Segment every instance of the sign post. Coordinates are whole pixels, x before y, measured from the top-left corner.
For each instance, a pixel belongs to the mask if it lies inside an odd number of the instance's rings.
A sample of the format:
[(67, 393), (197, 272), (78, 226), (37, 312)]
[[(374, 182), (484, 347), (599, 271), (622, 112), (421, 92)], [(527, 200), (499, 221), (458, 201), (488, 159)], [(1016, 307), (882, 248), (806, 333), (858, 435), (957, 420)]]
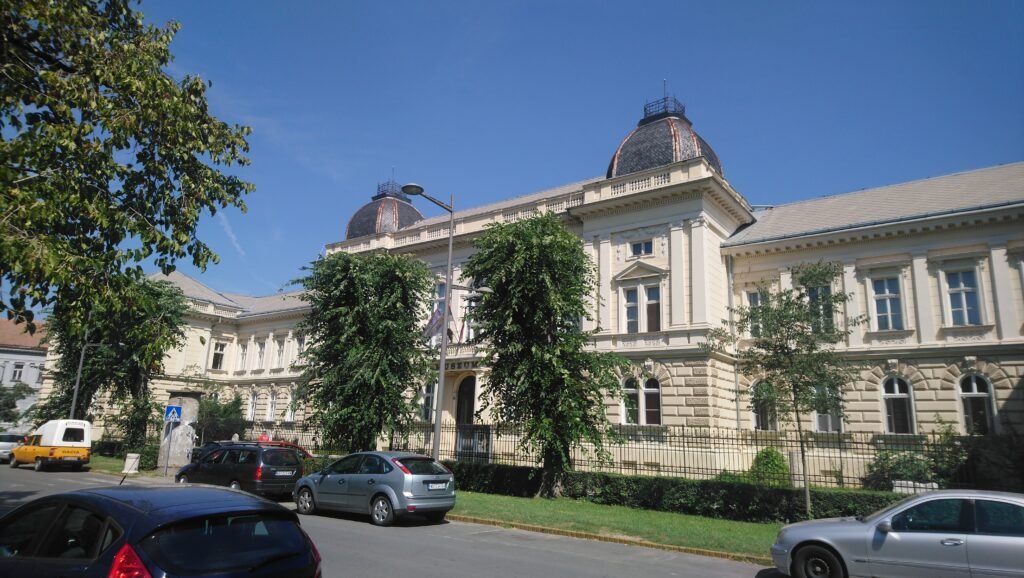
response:
[(165, 455), (165, 464), (164, 475), (166, 476), (168, 471), (171, 446), (171, 434), (175, 425), (181, 422), (182, 406), (169, 405), (165, 407), (164, 421), (165, 425), (165, 436), (167, 440), (167, 445)]

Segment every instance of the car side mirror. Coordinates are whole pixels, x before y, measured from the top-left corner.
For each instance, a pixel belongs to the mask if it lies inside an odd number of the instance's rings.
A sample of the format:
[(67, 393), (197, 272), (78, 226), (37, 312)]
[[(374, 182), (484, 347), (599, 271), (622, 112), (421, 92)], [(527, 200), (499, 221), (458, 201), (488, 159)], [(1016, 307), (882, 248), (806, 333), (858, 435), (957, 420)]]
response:
[(892, 531), (892, 526), (890, 521), (884, 520), (876, 525), (876, 529), (880, 532), (884, 533), (888, 533)]

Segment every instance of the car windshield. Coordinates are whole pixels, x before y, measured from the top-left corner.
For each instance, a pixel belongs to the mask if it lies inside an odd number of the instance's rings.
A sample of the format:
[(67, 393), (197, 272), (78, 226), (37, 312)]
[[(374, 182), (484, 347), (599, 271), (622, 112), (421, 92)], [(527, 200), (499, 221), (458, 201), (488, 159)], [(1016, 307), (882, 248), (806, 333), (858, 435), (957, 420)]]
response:
[(255, 568), (272, 561), (282, 560), (309, 552), (309, 547), (297, 523), (286, 517), (264, 513), (208, 516), (192, 519), (160, 529), (140, 542), (141, 548), (160, 566), (172, 574), (190, 575), (217, 574)]
[(414, 475), (426, 475), (449, 474), (448, 470), (439, 463), (428, 458), (414, 457), (409, 458), (402, 458), (398, 461), (403, 465)]
[(22, 436), (14, 434), (0, 434), (0, 442), (7, 442), (18, 443), (23, 439)]

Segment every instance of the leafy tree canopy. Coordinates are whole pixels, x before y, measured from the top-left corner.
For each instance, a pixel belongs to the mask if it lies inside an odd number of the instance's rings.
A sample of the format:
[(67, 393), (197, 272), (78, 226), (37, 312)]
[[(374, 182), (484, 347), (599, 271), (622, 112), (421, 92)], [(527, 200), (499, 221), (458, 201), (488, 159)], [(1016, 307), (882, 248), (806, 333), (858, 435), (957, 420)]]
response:
[(16, 382), (8, 386), (4, 386), (0, 387), (0, 422), (16, 423), (22, 418), (22, 413), (17, 410), (17, 402), (30, 396), (34, 391), (32, 387), (24, 383)]
[(201, 442), (224, 440), (230, 439), (235, 434), (243, 436), (248, 425), (243, 413), (241, 397), (236, 393), (231, 399), (223, 403), (209, 395), (204, 395), (200, 401), (196, 428), (199, 432)]
[(414, 417), (416, 401), (407, 394), (409, 389), (423, 382), (431, 373), (422, 328), (422, 320), (433, 285), (433, 277), (424, 263), (406, 256), (386, 254), (350, 254), (338, 252), (319, 260), (306, 269), (309, 275), (297, 281), (305, 288), (303, 299), (310, 303), (310, 311), (298, 329), (306, 336), (308, 345), (301, 358), (303, 365), (302, 384), (297, 396), (312, 406), (311, 420), (317, 425), (326, 443), (350, 450), (372, 449), (380, 435), (390, 432), (403, 432)]
[(471, 315), (478, 326), (477, 338), (486, 348), (485, 362), (490, 369), (481, 411), (489, 409), (497, 422), (521, 425), (525, 431), (522, 443), (526, 450), (537, 451), (543, 462), (542, 495), (558, 495), (563, 474), (572, 467), (570, 451), (586, 441), (602, 453), (606, 424), (604, 397), (622, 394), (615, 370), (627, 364), (620, 356), (588, 350), (592, 334), (581, 329), (582, 320), (591, 318), (588, 305), (595, 292), (595, 272), (578, 237), (567, 230), (556, 216), (550, 213), (527, 220), (491, 226), (475, 244), (476, 250), (464, 267), (464, 275), (493, 292), (482, 294)]
[(71, 406), (79, 361), (83, 360), (75, 417), (85, 418), (92, 403), (99, 395), (108, 394), (112, 402), (121, 406), (119, 424), (131, 449), (140, 446), (154, 411), (149, 389), (150, 380), (163, 373), (163, 362), (167, 352), (181, 347), (185, 341), (185, 315), (188, 309), (186, 299), (178, 287), (166, 281), (144, 279), (125, 288), (116, 302), (96, 301), (83, 320), (73, 305), (58, 303), (48, 321), (48, 339), (59, 355), (54, 372), (54, 388), (47, 400), (36, 409), (37, 422), (68, 417)]
[(173, 59), (168, 47), (179, 26), (172, 22), (165, 29), (143, 24), (142, 14), (132, 11), (127, 0), (24, 0), (0, 3), (0, 211), (0, 305), (9, 317), (32, 322), (32, 309), (83, 297), (83, 286), (109, 300), (143, 277), (140, 262), (150, 260), (169, 273), (178, 259), (188, 257), (201, 269), (218, 258), (196, 235), (200, 215), (230, 206), (246, 209), (241, 199), (253, 186), (214, 167), (246, 164), (248, 127), (228, 125), (209, 114), (205, 92), (208, 84), (190, 75), (177, 82), (163, 71)]

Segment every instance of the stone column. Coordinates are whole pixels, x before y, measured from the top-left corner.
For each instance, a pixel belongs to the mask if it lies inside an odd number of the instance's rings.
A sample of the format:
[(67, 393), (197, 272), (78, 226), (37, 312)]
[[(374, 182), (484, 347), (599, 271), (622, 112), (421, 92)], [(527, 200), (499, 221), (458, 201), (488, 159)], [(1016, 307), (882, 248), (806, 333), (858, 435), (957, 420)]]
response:
[[(856, 275), (856, 267), (854, 263), (845, 263), (843, 266), (843, 291), (846, 293), (853, 293), (852, 297), (846, 304), (846, 317), (848, 321), (861, 315), (862, 292), (858, 291), (859, 287)], [(848, 339), (848, 345), (851, 347), (859, 347), (863, 345), (863, 337), (865, 329), (863, 324), (852, 328)]]
[(612, 257), (610, 234), (603, 234), (598, 239), (598, 284), (600, 296), (598, 321), (602, 332), (605, 333), (614, 331), (611, 322), (611, 305), (612, 285), (611, 281)]
[(706, 241), (707, 227), (703, 218), (696, 218), (689, 221), (691, 248), (690, 252), (691, 260), (692, 308), (691, 318), (694, 324), (706, 324), (708, 320), (708, 293), (708, 276), (706, 270)]
[(1016, 328), (1020, 327), (1020, 321), (1017, 317), (1017, 309), (1014, 304), (1012, 296), (1012, 289), (1010, 277), (1010, 264), (1005, 246), (995, 246), (990, 248), (990, 259), (992, 275), (993, 298), (995, 310), (993, 314), (999, 339), (1007, 339), (1015, 334)]
[(684, 257), (688, 249), (686, 245), (686, 238), (683, 223), (679, 222), (670, 223), (669, 241), (670, 291), (669, 290), (670, 326), (675, 328), (685, 323), (686, 298), (685, 288), (686, 278), (684, 264)]
[(912, 272), (915, 309), (915, 318), (919, 343), (929, 343), (935, 341), (936, 331), (934, 319), (933, 305), (930, 294), (930, 277), (926, 255), (921, 254), (912, 256)]

